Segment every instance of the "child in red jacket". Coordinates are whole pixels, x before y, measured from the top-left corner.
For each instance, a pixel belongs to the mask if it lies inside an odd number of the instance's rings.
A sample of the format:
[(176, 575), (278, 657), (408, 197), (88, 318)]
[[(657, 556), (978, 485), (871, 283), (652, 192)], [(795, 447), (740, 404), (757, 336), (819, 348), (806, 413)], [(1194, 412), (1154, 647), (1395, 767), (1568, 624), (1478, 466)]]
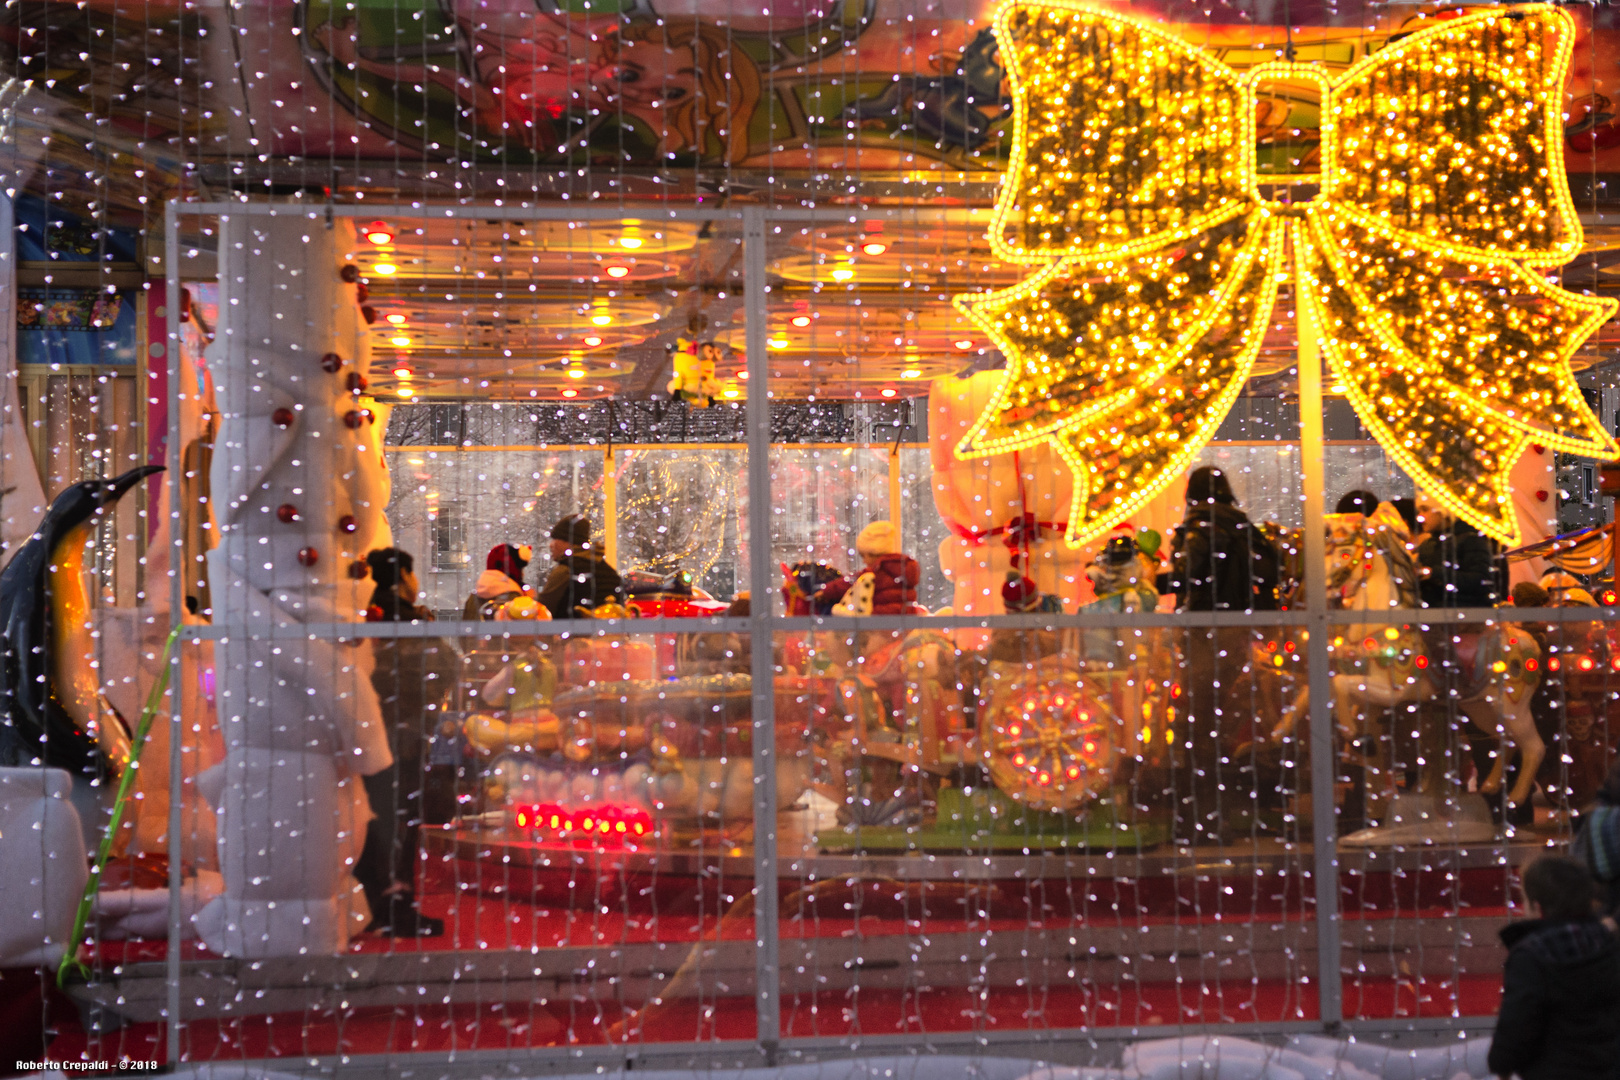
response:
[(833, 610), (835, 615), (904, 614), (926, 614), (926, 610), (916, 604), (917, 586), (920, 576), (919, 565), (915, 559), (901, 553), (898, 528), (890, 521), (876, 521), (864, 528), (858, 536), (856, 547), (866, 567)]

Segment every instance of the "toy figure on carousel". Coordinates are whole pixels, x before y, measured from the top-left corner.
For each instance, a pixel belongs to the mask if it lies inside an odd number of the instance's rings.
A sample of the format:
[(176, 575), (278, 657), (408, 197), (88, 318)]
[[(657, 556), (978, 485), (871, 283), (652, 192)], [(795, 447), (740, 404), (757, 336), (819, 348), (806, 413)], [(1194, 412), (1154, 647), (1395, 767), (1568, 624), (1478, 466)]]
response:
[(689, 406), (711, 408), (721, 388), (715, 376), (721, 348), (714, 341), (699, 342), (694, 338), (680, 337), (672, 350), (673, 376), (665, 389), (676, 401), (685, 401)]
[(1092, 584), (1096, 599), (1088, 608), (1124, 613), (1156, 610), (1159, 596), (1155, 586), (1158, 569), (1157, 555), (1162, 539), (1155, 530), (1147, 529), (1135, 534), (1128, 522), (1115, 528), (1104, 548), (1086, 570), (1086, 577)]
[(787, 614), (791, 616), (829, 615), (849, 589), (849, 582), (839, 570), (824, 562), (801, 561), (792, 565), (781, 563), (783, 578), (782, 592)]

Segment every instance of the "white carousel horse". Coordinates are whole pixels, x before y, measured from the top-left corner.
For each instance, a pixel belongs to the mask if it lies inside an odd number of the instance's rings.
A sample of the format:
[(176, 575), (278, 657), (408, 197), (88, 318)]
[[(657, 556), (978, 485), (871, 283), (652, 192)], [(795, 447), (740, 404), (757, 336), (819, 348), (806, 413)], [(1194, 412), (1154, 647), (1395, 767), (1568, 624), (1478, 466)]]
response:
[[(1414, 705), (1425, 696), (1424, 673), (1428, 663), (1421, 634), (1411, 624), (1336, 624), (1330, 641), (1336, 724), (1347, 738), (1362, 734), (1367, 716), (1404, 705)], [(1403, 522), (1386, 502), (1369, 518), (1357, 513), (1327, 515), (1324, 520), (1327, 533), (1326, 580), (1329, 608), (1340, 611), (1385, 611), (1393, 609), (1414, 609), (1419, 606), (1418, 569), (1407, 547), (1407, 533)]]
[[(1528, 798), (1545, 749), (1528, 707), (1538, 681), (1540, 650), (1534, 638), (1515, 623), (1500, 623), (1486, 629), (1453, 634), (1454, 658), (1465, 674), (1456, 705), (1477, 727), (1504, 738), (1504, 752), (1498, 754), (1490, 774), (1481, 780), (1480, 791), (1488, 795), (1502, 789), (1510, 743), (1522, 756), (1519, 776), (1508, 798), (1517, 805)], [(1393, 708), (1417, 707), (1437, 696), (1430, 659), (1422, 637), (1413, 624), (1354, 623), (1336, 628), (1331, 643), (1336, 723), (1347, 738), (1362, 734), (1371, 717)], [(1368, 519), (1359, 514), (1330, 514), (1325, 520), (1328, 533), (1327, 578), (1329, 605), (1339, 611), (1405, 610), (1418, 608), (1418, 570), (1408, 550), (1405, 524), (1387, 503)], [(1431, 748), (1424, 755), (1423, 789), (1431, 788), (1441, 755)]]

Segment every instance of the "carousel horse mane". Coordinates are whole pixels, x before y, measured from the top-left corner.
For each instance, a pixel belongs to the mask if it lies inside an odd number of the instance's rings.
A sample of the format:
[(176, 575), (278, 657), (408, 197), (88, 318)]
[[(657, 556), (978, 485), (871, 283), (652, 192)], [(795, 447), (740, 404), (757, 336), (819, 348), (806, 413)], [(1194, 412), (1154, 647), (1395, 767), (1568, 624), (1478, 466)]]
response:
[(1388, 503), (1381, 503), (1373, 516), (1351, 513), (1326, 515), (1328, 562), (1327, 572), (1328, 600), (1334, 608), (1363, 610), (1412, 609), (1419, 607), (1419, 571), (1408, 547), (1409, 537), (1404, 522)]

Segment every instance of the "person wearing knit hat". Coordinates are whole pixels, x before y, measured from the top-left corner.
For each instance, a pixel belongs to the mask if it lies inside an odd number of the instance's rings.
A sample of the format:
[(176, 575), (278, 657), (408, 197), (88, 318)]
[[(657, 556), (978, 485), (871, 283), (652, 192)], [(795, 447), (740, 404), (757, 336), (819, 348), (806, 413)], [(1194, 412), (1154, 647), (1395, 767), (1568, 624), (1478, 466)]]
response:
[(875, 559), (900, 553), (900, 540), (897, 529), (891, 521), (879, 520), (871, 523), (861, 530), (856, 541), (856, 550), (866, 561), (868, 566), (872, 566)]
[(561, 518), (550, 531), (550, 551), (554, 564), (545, 581), (537, 598), (554, 619), (577, 618), (578, 609), (588, 609), (624, 598), (621, 577), (591, 541), (591, 523), (583, 514), (574, 513)]
[(916, 588), (920, 578), (920, 569), (916, 560), (900, 551), (899, 531), (891, 521), (879, 520), (868, 524), (857, 537), (856, 549), (867, 567), (832, 611), (838, 615), (897, 614), (922, 613), (916, 602)]
[(559, 543), (566, 547), (583, 548), (588, 546), (590, 542), (591, 528), (590, 521), (585, 515), (576, 513), (565, 516), (554, 525), (550, 533), (553, 557), (557, 557)]
[(502, 543), (492, 548), (486, 559), (486, 567), (477, 580), (474, 592), (464, 604), (463, 618), (469, 620), (491, 620), (502, 606), (528, 591), (523, 582), (524, 572), (533, 555), (531, 546)]

